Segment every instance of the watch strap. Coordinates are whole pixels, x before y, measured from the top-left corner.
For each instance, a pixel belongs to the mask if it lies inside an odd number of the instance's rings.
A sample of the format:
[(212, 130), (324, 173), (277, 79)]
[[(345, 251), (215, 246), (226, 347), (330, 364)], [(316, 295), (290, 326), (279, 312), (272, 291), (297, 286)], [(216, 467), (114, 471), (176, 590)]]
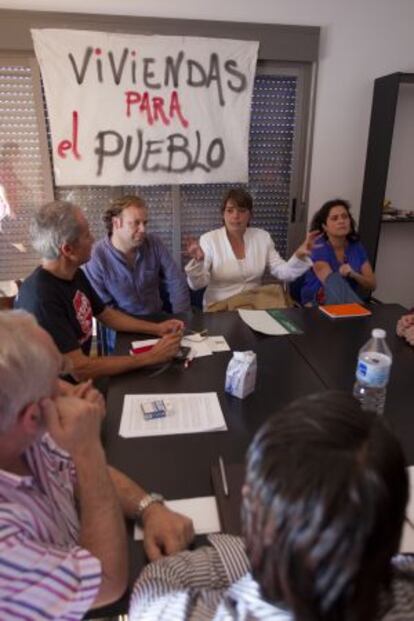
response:
[(139, 502), (137, 508), (137, 517), (140, 521), (144, 512), (148, 507), (154, 503), (164, 504), (164, 499), (162, 495), (157, 493), (152, 492), (145, 495)]

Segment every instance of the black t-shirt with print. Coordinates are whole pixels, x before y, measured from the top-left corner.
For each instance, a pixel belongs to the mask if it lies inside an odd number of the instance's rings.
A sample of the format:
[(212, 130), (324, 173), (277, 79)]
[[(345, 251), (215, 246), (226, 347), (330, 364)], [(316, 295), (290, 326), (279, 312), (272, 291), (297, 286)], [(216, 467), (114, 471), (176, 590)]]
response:
[(81, 348), (84, 354), (89, 355), (92, 337), (92, 317), (100, 314), (106, 308), (100, 298), (91, 285), (82, 271), (78, 269), (73, 279), (69, 281), (57, 277), (39, 266), (22, 284), (14, 307), (23, 309), (33, 314), (39, 323), (53, 338), (60, 352), (64, 354)]

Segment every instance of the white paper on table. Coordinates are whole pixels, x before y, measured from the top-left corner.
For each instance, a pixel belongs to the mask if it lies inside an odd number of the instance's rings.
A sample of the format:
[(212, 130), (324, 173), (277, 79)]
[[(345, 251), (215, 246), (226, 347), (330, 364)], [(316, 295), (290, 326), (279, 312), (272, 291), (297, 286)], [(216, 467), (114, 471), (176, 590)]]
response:
[(238, 312), (241, 318), (249, 327), (258, 332), (269, 335), (283, 335), (288, 334), (288, 331), (275, 319), (265, 310), (253, 310), (239, 309)]
[(230, 348), (224, 336), (218, 335), (220, 336), (209, 336), (208, 339), (208, 344), (212, 352), (230, 351)]
[[(204, 432), (213, 431), (226, 431), (227, 427), (216, 392), (208, 393), (157, 394), (125, 395), (119, 432), (119, 436), (127, 438)], [(171, 412), (164, 417), (149, 420), (145, 420), (141, 409), (141, 403), (153, 400), (165, 400), (171, 404)]]
[(186, 346), (191, 348), (191, 354), (194, 358), (211, 355), (215, 352), (225, 351), (229, 351), (230, 348), (224, 336), (202, 336), (198, 334), (183, 337), (180, 345)]
[[(218, 513), (217, 502), (215, 496), (209, 496), (207, 497), (199, 497), (186, 499), (172, 500), (165, 501), (165, 505), (171, 510), (182, 514), (192, 519), (195, 533), (200, 534), (216, 533), (221, 531), (220, 521)], [(143, 540), (143, 530), (137, 525), (135, 525), (134, 532), (134, 540)]]
[[(202, 337), (196, 334), (189, 337), (183, 337), (180, 344), (184, 347), (190, 347), (191, 351), (191, 356), (194, 358), (206, 356), (211, 356), (216, 351), (226, 351), (230, 349), (223, 336), (213, 337)], [(160, 339), (147, 339), (145, 340), (133, 341), (131, 344), (131, 349), (135, 349), (146, 348), (155, 345)]]
[(191, 347), (191, 356), (194, 358), (213, 355), (208, 342), (208, 337), (203, 337), (198, 334), (195, 334), (190, 336), (184, 336), (181, 341), (181, 345), (187, 347)]
[[(180, 343), (181, 346), (186, 347), (190, 347), (191, 351), (191, 355), (193, 358), (212, 355), (212, 351), (207, 339), (207, 337), (196, 338), (200, 335), (194, 335), (189, 338), (187, 337), (183, 337)], [(149, 346), (154, 346), (161, 339), (147, 339), (145, 340), (133, 341), (131, 344), (131, 349), (136, 349), (145, 348)]]
[[(402, 537), (400, 547), (400, 552), (405, 553), (414, 553), (414, 527), (407, 521), (404, 522)], [(409, 501), (406, 508), (406, 516), (414, 526), (414, 465), (406, 469), (408, 470), (409, 482)]]

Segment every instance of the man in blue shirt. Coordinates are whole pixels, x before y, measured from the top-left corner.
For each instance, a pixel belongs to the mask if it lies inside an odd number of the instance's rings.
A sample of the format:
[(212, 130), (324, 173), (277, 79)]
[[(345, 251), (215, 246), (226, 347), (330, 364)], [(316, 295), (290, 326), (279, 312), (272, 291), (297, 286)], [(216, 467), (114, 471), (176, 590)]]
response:
[(139, 196), (124, 196), (113, 203), (106, 211), (104, 217), (108, 235), (95, 244), (91, 258), (85, 267), (85, 272), (91, 283), (105, 303), (133, 315), (141, 315), (160, 312), (162, 308), (162, 300), (160, 294), (160, 281), (164, 281), (173, 312), (184, 312), (190, 309), (190, 299), (185, 277), (174, 261), (171, 255), (159, 238), (146, 232), (148, 220), (148, 212), (144, 202)]

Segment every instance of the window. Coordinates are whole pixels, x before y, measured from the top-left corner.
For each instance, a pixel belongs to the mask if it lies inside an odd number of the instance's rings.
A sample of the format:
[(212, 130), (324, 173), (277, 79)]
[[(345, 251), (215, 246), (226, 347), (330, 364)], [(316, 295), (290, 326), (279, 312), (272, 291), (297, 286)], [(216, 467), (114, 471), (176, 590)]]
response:
[[(0, 58), (0, 183), (9, 207), (9, 217), (0, 219), (0, 281), (25, 277), (38, 261), (28, 239), (28, 230), (33, 208), (52, 198), (49, 161), (41, 158), (46, 140), (43, 115), (38, 113), (40, 109), (41, 95), (39, 87), (39, 73), (33, 60), (27, 56), (23, 58)], [(7, 208), (3, 203), (0, 213), (0, 217), (5, 215)]]

